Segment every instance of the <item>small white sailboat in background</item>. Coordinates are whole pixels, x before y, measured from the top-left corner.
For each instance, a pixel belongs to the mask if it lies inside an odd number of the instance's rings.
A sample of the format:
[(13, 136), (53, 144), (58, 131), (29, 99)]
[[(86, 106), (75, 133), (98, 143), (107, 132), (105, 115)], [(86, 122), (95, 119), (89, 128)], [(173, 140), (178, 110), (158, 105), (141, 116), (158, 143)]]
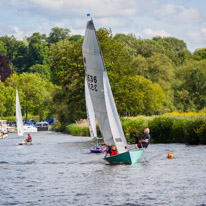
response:
[(8, 129), (7, 121), (5, 120), (0, 120), (0, 139), (3, 139), (8, 137), (8, 130), (7, 127)]
[(94, 25), (92, 20), (88, 21), (84, 38), (82, 51), (85, 70), (85, 76), (86, 80), (85, 83), (87, 88), (88, 88), (91, 99), (91, 103), (93, 107), (94, 111), (104, 142), (108, 145), (115, 144), (118, 154), (113, 156), (107, 157), (106, 160), (111, 164), (118, 164), (122, 163), (131, 164), (136, 163), (140, 159), (143, 149), (135, 150), (129, 150), (127, 144), (117, 111), (115, 103), (113, 97), (103, 58), (102, 54), (97, 37)]
[(18, 137), (23, 138), (23, 141), (19, 143), (19, 145), (32, 144), (31, 142), (27, 142), (24, 137), (24, 128), (21, 109), (19, 98), (18, 91), (16, 88), (16, 117), (17, 131)]

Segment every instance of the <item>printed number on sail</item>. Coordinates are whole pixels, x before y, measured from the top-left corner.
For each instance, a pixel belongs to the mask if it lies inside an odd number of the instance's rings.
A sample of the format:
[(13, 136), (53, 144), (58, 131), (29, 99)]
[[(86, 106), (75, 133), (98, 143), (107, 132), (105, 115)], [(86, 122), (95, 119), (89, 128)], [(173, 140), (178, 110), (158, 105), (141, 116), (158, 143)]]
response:
[(97, 76), (89, 75), (88, 73), (87, 78), (87, 80), (89, 89), (93, 91), (97, 91), (97, 83), (96, 85), (97, 81)]

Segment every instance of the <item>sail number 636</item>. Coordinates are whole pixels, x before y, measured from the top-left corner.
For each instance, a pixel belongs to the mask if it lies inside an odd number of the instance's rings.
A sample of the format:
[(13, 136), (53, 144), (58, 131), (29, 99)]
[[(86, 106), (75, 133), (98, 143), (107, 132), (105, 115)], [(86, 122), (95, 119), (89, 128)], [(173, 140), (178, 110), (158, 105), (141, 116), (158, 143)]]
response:
[(87, 78), (89, 89), (93, 91), (97, 91), (97, 83), (96, 85), (97, 81), (97, 76), (89, 75), (87, 75)]

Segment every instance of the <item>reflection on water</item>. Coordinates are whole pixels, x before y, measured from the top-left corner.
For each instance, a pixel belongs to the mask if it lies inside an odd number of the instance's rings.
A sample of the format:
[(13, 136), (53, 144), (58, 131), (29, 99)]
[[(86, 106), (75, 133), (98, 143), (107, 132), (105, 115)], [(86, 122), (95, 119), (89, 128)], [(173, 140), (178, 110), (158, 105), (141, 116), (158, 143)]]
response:
[[(142, 156), (140, 162), (134, 165), (118, 165), (110, 166), (103, 158), (104, 154), (91, 154), (88, 149), (95, 144), (87, 137), (74, 137), (64, 134), (52, 132), (39, 132), (33, 134), (33, 145), (17, 145), (21, 140), (16, 137), (16, 134), (9, 134), (9, 138), (0, 140), (0, 205), (49, 205), (58, 205), (62, 206), (75, 205), (154, 205), (187, 205), (202, 206), (206, 204), (206, 162), (205, 158), (206, 150), (206, 146), (188, 146), (180, 144), (163, 144), (151, 145), (145, 151)], [(166, 159), (168, 152), (173, 152), (175, 159)]]

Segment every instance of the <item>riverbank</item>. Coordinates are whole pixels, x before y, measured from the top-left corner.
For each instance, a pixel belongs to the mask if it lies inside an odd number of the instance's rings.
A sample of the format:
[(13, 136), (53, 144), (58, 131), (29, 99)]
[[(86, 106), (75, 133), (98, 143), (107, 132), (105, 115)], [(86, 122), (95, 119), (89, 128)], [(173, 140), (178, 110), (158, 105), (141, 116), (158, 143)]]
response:
[[(182, 113), (184, 114), (176, 113), (171, 113), (169, 114), (148, 117), (146, 116), (130, 117), (126, 117), (120, 118), (121, 122), (126, 138), (128, 142), (133, 143), (136, 135), (141, 136), (143, 132), (144, 128), (149, 127), (153, 143), (182, 143), (191, 145), (206, 144), (206, 113)], [(89, 131), (88, 124), (86, 120), (82, 120), (73, 124), (67, 125), (65, 129), (68, 134), (75, 136), (90, 136)], [(101, 136), (98, 125), (97, 126), (98, 136)]]

